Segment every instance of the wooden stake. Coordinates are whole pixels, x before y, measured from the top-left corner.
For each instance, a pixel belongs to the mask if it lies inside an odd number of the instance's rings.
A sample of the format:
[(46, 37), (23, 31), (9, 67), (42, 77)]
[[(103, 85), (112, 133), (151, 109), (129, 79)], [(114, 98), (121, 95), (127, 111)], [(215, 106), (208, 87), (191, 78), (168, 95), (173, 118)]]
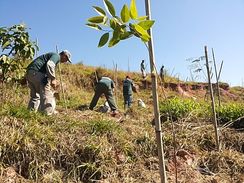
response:
[(130, 71), (130, 61), (128, 56), (128, 74)]
[(209, 65), (208, 56), (207, 46), (205, 46), (205, 51), (206, 65), (208, 77), (209, 88), (210, 92), (211, 99), (212, 111), (213, 119), (213, 123), (215, 131), (215, 135), (217, 150), (219, 151), (220, 149), (219, 140), (218, 127), (215, 108), (215, 103), (214, 98), (212, 85), (211, 80)]
[[(60, 82), (62, 93), (65, 106), (65, 109), (67, 113), (67, 106), (65, 94), (62, 80), (61, 67), (59, 62), (58, 67), (58, 69), (60, 78)], [(56, 46), (56, 53), (58, 54), (59, 53), (57, 44)]]
[[(160, 171), (161, 183), (167, 183), (166, 170), (165, 171), (164, 153), (163, 142), (162, 137), (163, 139), (161, 128), (160, 116), (159, 107), (158, 97), (157, 88), (157, 75), (154, 65), (155, 67), (154, 54), (153, 41), (153, 37), (151, 29), (149, 29), (148, 32), (151, 37), (151, 38), (148, 43), (149, 48), (148, 51), (149, 51), (150, 63), (151, 70), (152, 86), (153, 99), (154, 107), (154, 115), (156, 135), (157, 140), (158, 154)], [(150, 0), (145, 0), (146, 15), (147, 15), (149, 20), (151, 19), (150, 4)]]
[(118, 86), (117, 78), (117, 74), (118, 68), (117, 63), (115, 64), (113, 60), (113, 64), (114, 76), (115, 88), (114, 92), (116, 104), (118, 105), (118, 100), (117, 93), (118, 95), (117, 90), (117, 84)]
[(217, 90), (218, 100), (219, 108), (221, 106), (220, 91), (219, 84), (218, 75), (216, 63), (214, 51), (213, 47), (212, 49), (212, 53), (215, 70), (216, 82)]
[(223, 66), (223, 62), (225, 61), (222, 60), (220, 68), (218, 75), (218, 82), (220, 80), (220, 76), (222, 71)]

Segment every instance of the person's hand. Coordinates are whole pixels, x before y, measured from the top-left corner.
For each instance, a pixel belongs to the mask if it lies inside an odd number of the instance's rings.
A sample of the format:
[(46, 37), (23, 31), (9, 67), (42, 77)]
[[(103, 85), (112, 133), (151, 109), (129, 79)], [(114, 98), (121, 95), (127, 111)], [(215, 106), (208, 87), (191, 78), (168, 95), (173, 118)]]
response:
[(52, 89), (56, 89), (58, 85), (58, 83), (56, 79), (55, 79), (51, 81), (51, 86), (54, 88)]

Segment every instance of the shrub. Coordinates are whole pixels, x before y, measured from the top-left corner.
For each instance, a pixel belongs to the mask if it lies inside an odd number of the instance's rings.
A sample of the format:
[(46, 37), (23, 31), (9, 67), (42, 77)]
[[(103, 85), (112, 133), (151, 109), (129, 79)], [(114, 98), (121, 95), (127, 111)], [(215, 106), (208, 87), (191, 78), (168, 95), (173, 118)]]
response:
[(233, 120), (235, 120), (243, 116), (244, 116), (244, 106), (243, 104), (233, 103), (223, 104), (220, 108), (216, 108), (218, 109), (216, 110), (219, 117), (219, 120), (221, 124), (223, 124)]
[(182, 99), (175, 97), (165, 100), (165, 101), (160, 103), (160, 111), (162, 116), (161, 119), (162, 121), (162, 117), (165, 119), (167, 119), (171, 117), (172, 115), (172, 120), (175, 121), (181, 118), (183, 118), (187, 116), (188, 114), (197, 109), (199, 109), (200, 105), (200, 104), (190, 99)]

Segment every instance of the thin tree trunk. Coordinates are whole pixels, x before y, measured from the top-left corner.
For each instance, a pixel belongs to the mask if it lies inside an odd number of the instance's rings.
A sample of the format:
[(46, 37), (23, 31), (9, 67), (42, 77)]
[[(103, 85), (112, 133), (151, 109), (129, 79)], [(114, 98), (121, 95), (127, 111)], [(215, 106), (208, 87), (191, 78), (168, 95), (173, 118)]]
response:
[[(154, 117), (156, 130), (156, 134), (158, 150), (159, 163), (160, 171), (161, 183), (165, 183), (167, 182), (165, 166), (164, 157), (164, 153), (163, 142), (162, 137), (163, 139), (161, 128), (160, 116), (158, 99), (157, 86), (157, 74), (155, 68), (154, 54), (153, 41), (153, 37), (151, 29), (149, 29), (148, 32), (151, 37), (151, 38), (148, 43), (149, 48), (150, 64), (151, 71), (152, 85), (153, 100), (154, 106)], [(145, 0), (145, 4), (146, 12), (147, 15), (149, 20), (151, 19), (150, 4), (150, 0)]]
[(218, 75), (218, 82), (220, 80), (220, 76), (222, 71), (223, 66), (223, 62), (225, 61), (222, 60), (220, 68)]
[(215, 70), (216, 82), (217, 90), (218, 102), (220, 108), (221, 105), (220, 90), (219, 86), (218, 73), (216, 63), (215, 56), (213, 48), (212, 49), (212, 53), (213, 59)]
[[(67, 107), (66, 98), (64, 90), (62, 78), (61, 69), (60, 62), (58, 65), (58, 69), (60, 77), (60, 82), (62, 93), (65, 106), (65, 109), (67, 113)], [(58, 47), (56, 44), (56, 51), (58, 55), (59, 50), (58, 52)]]
[(205, 46), (205, 51), (206, 65), (208, 77), (209, 88), (210, 92), (211, 99), (212, 111), (213, 119), (213, 123), (215, 131), (215, 136), (217, 149), (219, 152), (220, 148), (219, 139), (218, 129), (217, 118), (216, 119), (215, 103), (214, 98), (212, 85), (211, 80), (209, 65), (208, 56), (207, 46)]

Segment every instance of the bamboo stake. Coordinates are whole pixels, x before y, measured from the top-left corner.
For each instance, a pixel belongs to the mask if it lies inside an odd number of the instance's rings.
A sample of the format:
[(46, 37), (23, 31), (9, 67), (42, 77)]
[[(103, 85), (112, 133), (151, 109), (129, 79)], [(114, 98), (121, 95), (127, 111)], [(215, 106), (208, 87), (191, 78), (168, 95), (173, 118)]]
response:
[[(61, 67), (59, 62), (58, 67), (58, 68), (60, 79), (60, 83), (63, 97), (65, 106), (66, 113), (67, 111), (67, 106), (65, 94), (62, 80)], [(59, 53), (57, 44), (56, 46), (56, 53), (58, 54)]]
[(216, 82), (217, 88), (218, 102), (220, 108), (221, 105), (220, 92), (219, 83), (217, 69), (215, 57), (214, 50), (212, 47), (212, 53), (214, 65), (215, 70)]
[(220, 68), (218, 75), (218, 82), (220, 80), (220, 76), (222, 71), (223, 65), (223, 60), (222, 60)]
[[(152, 32), (150, 28), (148, 31), (148, 32), (151, 37), (151, 38), (148, 43), (149, 49), (148, 48), (150, 60), (151, 73), (152, 83), (152, 88), (154, 108), (154, 112), (155, 126), (158, 150), (158, 154), (160, 171), (161, 183), (167, 183), (166, 170), (165, 171), (164, 153), (163, 142), (162, 137), (163, 139), (161, 128), (160, 116), (159, 107), (158, 97), (157, 88), (157, 77), (156, 71), (154, 66), (155, 64), (154, 57), (153, 38)], [(151, 19), (150, 4), (150, 0), (145, 0), (146, 15), (147, 15), (149, 20)]]
[(209, 66), (208, 55), (207, 46), (205, 46), (205, 51), (206, 65), (208, 77), (209, 88), (211, 97), (212, 112), (213, 118), (213, 123), (215, 131), (215, 135), (216, 141), (217, 150), (220, 151), (219, 138), (218, 130), (217, 117), (216, 119), (215, 103), (214, 98), (212, 85), (211, 81), (210, 72)]
[(118, 66), (116, 62), (115, 69), (115, 96), (117, 106), (118, 104), (118, 94), (117, 90), (118, 86), (118, 78), (117, 80)]
[(130, 71), (130, 61), (128, 56), (128, 74)]

